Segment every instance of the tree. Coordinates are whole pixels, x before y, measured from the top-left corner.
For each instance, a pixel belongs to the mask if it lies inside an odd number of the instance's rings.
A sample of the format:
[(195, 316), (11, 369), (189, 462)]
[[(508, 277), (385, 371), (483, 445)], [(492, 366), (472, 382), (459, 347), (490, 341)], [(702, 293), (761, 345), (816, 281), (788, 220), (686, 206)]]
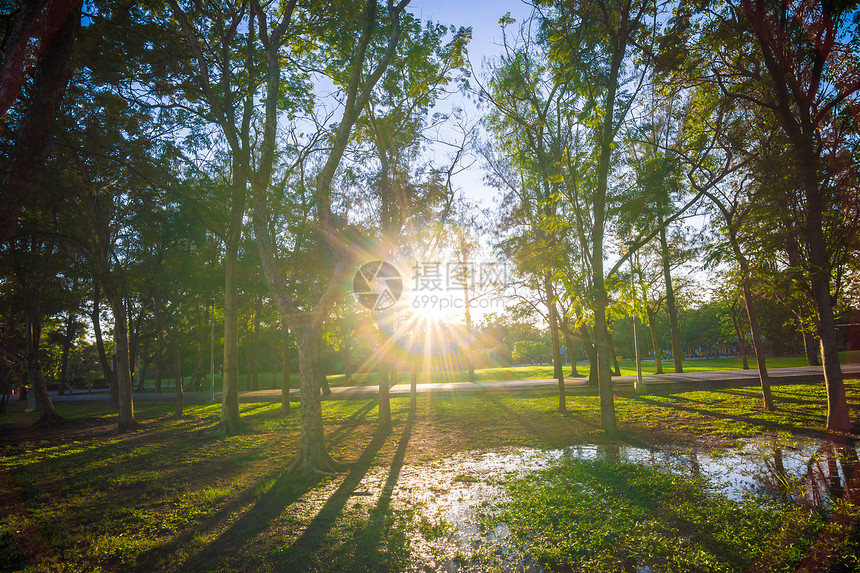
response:
[[(610, 178), (617, 139), (644, 76), (647, 59), (633, 60), (631, 53), (643, 53), (650, 44), (651, 30), (647, 23), (652, 17), (653, 4), (633, 0), (607, 1), (591, 0), (577, 3), (547, 3), (551, 6), (541, 17), (541, 28), (556, 77), (573, 84), (580, 94), (583, 103), (576, 111), (580, 123), (587, 126), (594, 171), (593, 179), (577, 182), (589, 186), (587, 203), (590, 219), (587, 230), (584, 218), (580, 218), (580, 235), (589, 237), (589, 257), (595, 342), (598, 358), (598, 385), (600, 397), (601, 428), (608, 433), (615, 433), (617, 429), (609, 362), (613, 351), (607, 320), (608, 296), (606, 281), (605, 260), (605, 236), (615, 207)], [(622, 73), (628, 66), (633, 67), (637, 73)], [(566, 183), (570, 187), (575, 182), (569, 179)]]
[(41, 345), (43, 323), (46, 316), (56, 311), (57, 297), (61, 291), (57, 275), (62, 273), (60, 265), (63, 257), (59, 251), (56, 239), (46, 238), (43, 233), (49, 229), (32, 225), (39, 219), (27, 217), (25, 208), (25, 222), (30, 223), (22, 228), (18, 225), (19, 233), (4, 245), (3, 260), (11, 276), (6, 276), (2, 279), (15, 285), (15, 294), (23, 316), (23, 344), (16, 362), (24, 365), (39, 415), (36, 425), (49, 426), (61, 424), (64, 419), (57, 414), (47, 390), (43, 368), (44, 350)]
[[(854, 5), (812, 1), (789, 4), (767, 0), (737, 0), (700, 14), (685, 4), (675, 21), (687, 29), (676, 53), (689, 55), (691, 61), (701, 61), (706, 51), (711, 62), (708, 75), (724, 95), (773, 118), (788, 141), (786, 152), (790, 153), (801, 181), (784, 199), (800, 206), (796, 219), (790, 222), (790, 230), (801, 235), (809, 256), (803, 263), (807, 291), (814, 302), (828, 399), (828, 430), (847, 431), (851, 426), (839, 362), (834, 316), (833, 271), (842, 262), (843, 240), (837, 240), (845, 223), (840, 205), (848, 190), (839, 187), (853, 167), (839, 158), (846, 157), (846, 133), (857, 131), (847, 107), (855, 102), (860, 88), (860, 75), (851, 60), (856, 57), (856, 45), (843, 40), (850, 36)], [(749, 49), (738, 50), (739, 42)]]
[(8, 28), (9, 34), (4, 40), (3, 64), (0, 79), (0, 117), (7, 121), (7, 113), (25, 85), (25, 73), (30, 59), (35, 59), (34, 73), (26, 110), (19, 119), (13, 145), (0, 172), (0, 241), (5, 241), (14, 231), (17, 218), (32, 183), (31, 179), (42, 155), (72, 72), (72, 50), (81, 20), (81, 0), (62, 0), (51, 2), (44, 0), (21, 1), (15, 22)]
[[(111, 88), (112, 70), (105, 64), (106, 54), (100, 54), (89, 59), (84, 73), (77, 75), (68, 90), (69, 104), (64, 110), (50, 161), (43, 166), (42, 184), (56, 186), (62, 190), (66, 197), (61, 225), (64, 240), (77, 251), (98, 284), (94, 299), (94, 327), (99, 318), (99, 299), (104, 296), (112, 316), (120, 431), (131, 430), (137, 426), (134, 416), (132, 392), (132, 372), (135, 349), (130, 338), (134, 333), (134, 325), (130, 324), (136, 262), (142, 259), (143, 223), (157, 204), (161, 213), (170, 208), (169, 202), (177, 200), (170, 190), (178, 189), (174, 169), (179, 153), (173, 145), (162, 137), (161, 127), (148, 109), (129, 105)], [(103, 368), (107, 366), (106, 356), (102, 356)]]
[[(656, 366), (655, 374), (663, 374), (662, 361), (662, 347), (659, 341), (657, 325), (657, 318), (666, 299), (665, 283), (661, 281), (661, 271), (665, 270), (663, 257), (652, 248), (640, 252), (645, 255), (642, 260), (637, 258), (639, 263), (635, 273), (634, 285), (638, 287), (634, 295), (641, 303), (641, 307), (644, 311), (645, 320), (648, 324)], [(680, 350), (680, 341), (677, 346)]]
[[(303, 299), (297, 295), (314, 279), (311, 265), (299, 276), (286, 274), (282, 269), (283, 259), (278, 256), (277, 244), (272, 231), (270, 199), (278, 119), (278, 105), (281, 92), (281, 51), (294, 6), (292, 3), (270, 34), (265, 12), (255, 3), (254, 8), (257, 19), (257, 32), (265, 48), (266, 81), (264, 103), (263, 136), (257, 168), (251, 179), (254, 201), (254, 229), (264, 273), (269, 289), (282, 317), (290, 322), (298, 351), (301, 400), (301, 434), (298, 454), (289, 468), (302, 474), (336, 470), (339, 466), (326, 451), (319, 391), (319, 351), (322, 323), (346, 278), (351, 260), (343, 245), (352, 244), (342, 217), (333, 211), (332, 183), (357, 119), (368, 104), (374, 87), (388, 67), (400, 39), (400, 18), (408, 0), (395, 5), (389, 0), (384, 45), (374, 62), (371, 49), (378, 37), (377, 29), (381, 26), (376, 0), (369, 0), (357, 19), (361, 26), (356, 43), (344, 45), (331, 65), (347, 64), (345, 74), (341, 68), (335, 75), (337, 83), (343, 86), (343, 114), (329, 140), (329, 147), (312, 184), (312, 194), (316, 211), (315, 245), (331, 263), (321, 269), (328, 279), (314, 295), (305, 291)], [(303, 254), (311, 248), (300, 244), (293, 252)], [(341, 42), (353, 42), (354, 38), (340, 37)], [(303, 164), (304, 156), (296, 164)]]
[(725, 176), (739, 170), (733, 163), (729, 152), (726, 164), (715, 170), (709, 169), (707, 165), (701, 165), (689, 173), (689, 178), (693, 186), (708, 197), (724, 220), (720, 230), (726, 237), (731, 256), (739, 267), (739, 278), (756, 356), (765, 410), (776, 410), (772, 397), (756, 307), (752, 289), (753, 273), (749, 260), (741, 246), (741, 235), (745, 219), (753, 206), (747, 199), (747, 184), (742, 174), (738, 174), (727, 182), (721, 183)]
[[(505, 190), (506, 200), (502, 202), (505, 227), (512, 229), (502, 238), (501, 247), (514, 261), (520, 273), (529, 278), (529, 288), (539, 291), (547, 310), (555, 377), (559, 388), (558, 410), (566, 412), (566, 403), (557, 298), (553, 282), (555, 273), (562, 267), (565, 223), (559, 212), (559, 201), (564, 177), (559, 173), (570, 141), (562, 119), (572, 95), (566, 81), (553, 74), (547, 56), (522, 27), (519, 38), (511, 39), (504, 35), (504, 52), (494, 69), (488, 85), (480, 93), (494, 108), (485, 121), (495, 140), (495, 146), (510, 159), (510, 166), (502, 165), (488, 150), (484, 155), (495, 182)], [(501, 21), (503, 30), (514, 22), (508, 13)]]
[[(430, 110), (444, 97), (454, 71), (464, 65), (465, 46), (471, 34), (467, 29), (454, 30), (442, 25), (430, 23), (423, 27), (420, 21), (405, 14), (400, 24), (402, 31), (398, 50), (393, 53), (390, 68), (401, 71), (384, 75), (368, 99), (366, 112), (356, 120), (356, 136), (359, 141), (366, 140), (371, 144), (372, 152), (367, 154), (377, 160), (366, 175), (378, 203), (378, 247), (365, 255), (401, 264), (426, 249), (425, 245), (415, 245), (417, 237), (409, 236), (422, 216), (426, 219), (441, 203), (446, 206), (438, 220), (445, 220), (452, 199), (446, 195), (451, 186), (439, 184), (441, 173), (431, 167), (429, 181), (418, 181), (422, 170), (416, 168), (423, 145), (430, 143), (427, 133)], [(379, 409), (378, 423), (379, 431), (385, 433), (391, 430), (388, 392), (393, 368), (387, 355), (403, 334), (395, 331), (394, 314), (400, 310), (396, 307), (378, 313), (379, 321), (387, 323), (381, 331), (392, 335), (380, 345)], [(451, 173), (459, 159), (459, 152), (447, 172), (449, 183)], [(444, 37), (454, 31), (452, 40), (443, 44)], [(442, 121), (439, 113), (433, 118)]]
[(521, 340), (515, 342), (512, 357), (515, 362), (525, 364), (534, 363), (542, 360), (547, 354), (547, 347), (543, 342), (530, 340)]
[[(229, 215), (224, 240), (224, 343), (221, 429), (225, 434), (232, 435), (241, 432), (238, 404), (238, 255), (246, 204), (246, 195), (252, 168), (253, 145), (251, 130), (255, 112), (255, 97), (259, 82), (257, 54), (261, 41), (269, 52), (276, 52), (281, 46), (296, 5), (295, 0), (286, 5), (282, 21), (273, 31), (271, 36), (263, 29), (258, 41), (254, 19), (259, 17), (262, 29), (267, 26), (262, 10), (256, 2), (241, 1), (237, 5), (205, 6), (191, 2), (184, 8), (175, 0), (167, 0), (175, 21), (164, 21), (163, 26), (183, 38), (182, 43), (195, 67), (181, 70), (191, 85), (175, 97), (190, 101), (204, 121), (213, 123), (218, 127), (229, 151), (228, 188)], [(172, 30), (177, 22), (180, 30)], [(279, 68), (269, 71), (279, 74)]]
[(742, 367), (745, 371), (749, 369), (746, 347), (746, 335), (744, 330), (743, 319), (739, 305), (743, 303), (738, 301), (742, 295), (737, 291), (741, 290), (737, 287), (738, 281), (733, 279), (729, 279), (722, 284), (716, 295), (721, 299), (728, 314), (734, 334), (738, 344), (738, 350), (742, 360)]
[[(683, 355), (681, 348), (676, 290), (672, 270), (689, 257), (689, 249), (677, 249), (677, 233), (672, 233), (669, 219), (675, 204), (687, 193), (679, 163), (672, 151), (684, 136), (685, 121), (683, 115), (684, 105), (678, 105), (679, 95), (675, 93), (661, 94), (654, 85), (646, 102), (646, 116), (631, 136), (628, 144), (631, 157), (630, 164), (636, 176), (636, 195), (633, 199), (641, 209), (628, 211), (635, 219), (629, 223), (639, 235), (645, 235), (656, 220), (659, 231), (657, 252), (661, 262), (665, 305), (669, 320), (674, 372), (683, 373)], [(658, 80), (652, 77), (652, 84)]]

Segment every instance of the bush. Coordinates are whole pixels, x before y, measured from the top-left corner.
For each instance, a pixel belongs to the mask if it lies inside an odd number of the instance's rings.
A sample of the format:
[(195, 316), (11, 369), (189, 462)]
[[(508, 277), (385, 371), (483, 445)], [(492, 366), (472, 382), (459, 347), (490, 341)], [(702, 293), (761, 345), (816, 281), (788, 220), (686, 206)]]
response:
[(515, 363), (531, 363), (537, 361), (548, 354), (548, 349), (545, 343), (537, 341), (527, 340), (518, 341), (514, 344), (513, 359)]

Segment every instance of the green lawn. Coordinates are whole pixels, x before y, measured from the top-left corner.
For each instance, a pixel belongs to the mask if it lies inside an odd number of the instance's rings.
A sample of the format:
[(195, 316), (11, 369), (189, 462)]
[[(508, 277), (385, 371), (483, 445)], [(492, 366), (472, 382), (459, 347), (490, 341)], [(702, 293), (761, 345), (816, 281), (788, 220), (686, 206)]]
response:
[[(552, 467), (504, 480), (506, 499), (479, 522), (484, 529), (505, 524), (523, 555), (550, 571), (587, 571), (613, 573), (618, 571), (731, 572), (754, 570), (771, 572), (820, 571), (857, 571), (860, 566), (860, 536), (852, 530), (860, 515), (860, 507), (848, 499), (838, 500), (827, 510), (797, 504), (789, 492), (781, 499), (750, 496), (741, 503), (712, 491), (705, 479), (611, 459), (567, 459)], [(806, 556), (812, 553), (833, 556), (830, 568), (799, 567)], [(480, 549), (466, 559), (476, 564), (493, 563), (493, 554)]]
[[(553, 367), (549, 365), (521, 366), (475, 369), (475, 380), (479, 382), (511, 380), (528, 380), (553, 378)], [(742, 361), (736, 357), (705, 360), (684, 360), (684, 372), (694, 372), (724, 370), (742, 370)], [(463, 382), (468, 380), (468, 372), (464, 370), (450, 372), (431, 372), (430, 382)], [(774, 368), (806, 366), (805, 356), (768, 358), (768, 366)], [(352, 385), (378, 385), (378, 379), (375, 373), (353, 375)], [(624, 360), (619, 362), (621, 376), (636, 375), (634, 360)], [(656, 374), (656, 362), (642, 362), (643, 375)], [(577, 364), (578, 377), (588, 377), (590, 368), (587, 362)], [(344, 375), (330, 375), (329, 380), (331, 385), (343, 385)], [(663, 373), (673, 373), (674, 369), (671, 362), (663, 362)], [(401, 372), (399, 378), (399, 383), (409, 383), (409, 374)], [(571, 367), (568, 363), (564, 369), (565, 377), (571, 377)], [(750, 368), (755, 368), (755, 360), (749, 359)], [(419, 382), (427, 382), (426, 377), (420, 376)]]
[[(553, 377), (553, 367), (548, 365), (537, 365), (475, 369), (475, 379), (479, 382), (494, 381), (547, 379)], [(742, 361), (737, 358), (722, 358), (706, 360), (685, 360), (683, 364), (685, 372), (695, 372), (725, 370), (738, 370), (742, 368)], [(464, 382), (468, 380), (468, 372), (464, 370), (459, 371), (431, 372), (430, 379), (425, 376), (419, 376), (419, 383), (432, 382)], [(806, 366), (805, 357), (801, 356), (768, 358), (767, 364), (771, 368)], [(379, 380), (376, 372), (354, 374), (349, 385), (377, 385)], [(275, 380), (272, 372), (261, 372), (259, 376), (259, 389), (272, 389), (276, 387)], [(636, 375), (635, 365), (632, 360), (619, 361), (621, 376)], [(331, 386), (346, 386), (344, 374), (327, 375)], [(656, 364), (652, 361), (642, 362), (642, 371), (644, 375), (656, 373)], [(590, 369), (587, 361), (577, 364), (579, 377), (587, 377)], [(163, 391), (173, 391), (175, 381), (171, 378), (165, 378), (162, 385)], [(239, 383), (240, 391), (248, 390), (249, 386), (247, 374), (241, 374)], [(400, 372), (398, 383), (409, 384), (409, 372)], [(290, 377), (291, 388), (297, 388), (299, 383), (298, 374), (292, 373)], [(216, 372), (215, 379), (216, 392), (220, 392), (222, 375)], [(664, 373), (673, 373), (674, 369), (671, 362), (663, 362)], [(567, 363), (564, 370), (566, 377), (571, 377), (571, 367)], [(756, 368), (755, 359), (749, 358), (749, 367)], [(154, 385), (154, 380), (148, 379), (146, 385), (151, 389)], [(277, 378), (277, 389), (281, 384), (281, 373)], [(203, 387), (203, 391), (208, 391), (209, 387), (207, 381)], [(186, 389), (190, 382), (186, 378)]]

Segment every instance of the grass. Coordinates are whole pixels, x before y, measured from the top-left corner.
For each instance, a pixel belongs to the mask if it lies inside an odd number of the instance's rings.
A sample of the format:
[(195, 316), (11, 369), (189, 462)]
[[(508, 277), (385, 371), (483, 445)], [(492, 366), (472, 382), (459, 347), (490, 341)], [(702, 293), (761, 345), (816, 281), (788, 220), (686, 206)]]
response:
[[(831, 571), (856, 571), (860, 561), (860, 536), (852, 534), (853, 525), (860, 517), (860, 506), (841, 500), (827, 511), (787, 500), (748, 496), (742, 504), (713, 492), (705, 480), (635, 464), (606, 460), (562, 460), (557, 466), (505, 480), (506, 501), (489, 516), (483, 517), (482, 528), (505, 524), (525, 557), (551, 571), (581, 571), (608, 572), (640, 570), (682, 572), (728, 572), (748, 570), (753, 563), (756, 570), (793, 572), (824, 536), (825, 529), (833, 538), (833, 546), (827, 548), (835, 557)], [(491, 564), (493, 555), (478, 550), (472, 561)], [(840, 517), (828, 524), (830, 514)]]
[[(475, 381), (480, 382), (495, 381), (548, 379), (554, 376), (552, 365), (527, 365), (506, 367), (482, 368), (475, 370)], [(685, 372), (695, 372), (742, 369), (742, 361), (738, 358), (718, 358), (720, 359), (684, 360), (683, 367)], [(360, 372), (353, 375), (348, 385), (344, 374), (331, 374), (327, 376), (330, 386), (356, 385), (361, 386), (378, 385), (378, 374), (374, 372)], [(449, 370), (447, 371), (433, 371), (429, 377), (419, 376), (418, 383), (435, 382), (466, 382), (468, 378), (468, 370)], [(780, 368), (806, 366), (806, 359), (802, 356), (768, 358), (767, 363), (769, 368)], [(258, 376), (259, 390), (280, 389), (282, 378), (280, 372), (276, 380), (272, 372), (261, 372)], [(634, 360), (621, 360), (619, 364), (621, 376), (635, 376), (636, 372)], [(656, 363), (652, 361), (643, 361), (642, 366), (643, 375), (656, 374)], [(588, 377), (590, 367), (586, 361), (578, 364), (578, 377)], [(164, 392), (171, 392), (175, 387), (173, 378), (165, 378), (162, 385)], [(240, 391), (249, 389), (249, 378), (247, 374), (241, 374), (239, 383)], [(222, 383), (222, 374), (215, 373), (215, 391), (221, 393)], [(409, 372), (399, 372), (398, 383), (408, 384), (410, 377)], [(297, 388), (300, 380), (295, 372), (290, 375), (290, 388)], [(674, 369), (671, 361), (663, 361), (663, 373), (673, 373)], [(756, 368), (755, 358), (748, 358), (750, 368)], [(567, 364), (564, 370), (566, 378), (570, 376), (571, 367)], [(154, 380), (148, 378), (146, 384), (149, 388), (154, 387)], [(203, 391), (209, 391), (208, 381), (203, 387)]]
[[(549, 364), (475, 369), (475, 380), (479, 382), (517, 380), (549, 379), (554, 377), (553, 367)], [(725, 370), (742, 370), (742, 361), (738, 358), (722, 358), (705, 360), (684, 360), (684, 372), (695, 372)], [(429, 380), (423, 376), (419, 377), (419, 383), (430, 382), (466, 382), (468, 378), (468, 370), (456, 370), (454, 371), (432, 372)], [(777, 357), (768, 359), (768, 367), (775, 368), (806, 366), (806, 357)], [(351, 385), (378, 385), (377, 373), (360, 374), (353, 375)], [(634, 360), (621, 360), (618, 365), (622, 376), (636, 376), (636, 369)], [(577, 364), (578, 378), (588, 378), (590, 368), (587, 362)], [(643, 375), (656, 374), (656, 362), (642, 362)], [(329, 383), (334, 386), (344, 385), (344, 375), (329, 375)], [(409, 384), (409, 372), (400, 372), (398, 383)], [(671, 362), (663, 361), (663, 373), (673, 373), (674, 369)], [(568, 363), (564, 369), (565, 376), (570, 378), (571, 368)], [(750, 368), (755, 368), (755, 359), (749, 359)]]
[[(285, 418), (274, 403), (240, 404), (245, 433), (225, 439), (215, 433), (220, 413), (219, 405), (189, 405), (184, 418), (173, 420), (171, 404), (141, 404), (135, 409), (142, 429), (124, 435), (115, 433), (114, 414), (105, 404), (59, 403), (60, 413), (78, 422), (63, 431), (35, 431), (26, 426), (36, 418), (16, 402), (0, 419), (0, 495), (5, 509), (0, 518), (0, 571), (283, 571), (403, 571), (421, 543), (434, 543), (450, 534), (450, 525), (422, 505), (423, 491), (472, 486), (477, 476), (457, 469), (446, 483), (411, 479), (408, 468), (431, 468), (463, 451), (517, 447), (554, 448), (606, 440), (599, 431), (599, 398), (592, 396), (569, 398), (567, 416), (555, 411), (556, 397), (523, 394), (461, 395), (452, 393), (420, 397), (414, 418), (409, 417), (407, 397), (391, 400), (395, 433), (377, 437), (375, 400), (339, 400), (322, 402), (328, 447), (334, 456), (352, 464), (346, 474), (303, 481), (282, 471), (298, 446), (299, 424), (297, 408)], [(688, 447), (704, 442), (712, 447), (744, 435), (823, 433), (826, 416), (824, 387), (819, 384), (774, 386), (777, 413), (762, 412), (755, 387), (615, 398), (622, 441)], [(657, 523), (642, 525), (642, 540), (662, 527), (664, 546), (646, 546), (627, 536), (622, 547), (658, 553), (681, 528), (683, 509), (706, 500), (696, 484), (664, 482), (661, 477), (633, 469), (581, 467), (559, 480), (602, 480), (622, 469), (628, 482), (610, 482), (606, 487), (630, 489), (606, 517), (656, 515)], [(764, 514), (731, 511), (727, 501), (716, 500), (713, 509), (732, 531), (758, 540), (744, 552), (730, 548), (741, 561), (756, 552), (773, 529), (762, 528)], [(547, 552), (535, 557), (560, 567), (582, 552), (541, 542)], [(853, 417), (858, 415), (860, 380), (846, 383)], [(705, 542), (691, 539), (689, 569), (709, 570), (694, 550)], [(617, 536), (594, 537), (594, 551), (618, 542)], [(643, 494), (632, 485), (652, 483), (654, 492)], [(511, 515), (513, 531), (524, 532), (534, 524), (524, 522), (520, 530)], [(554, 517), (536, 512), (535, 518), (549, 524)], [(677, 498), (667, 496), (667, 488), (680, 488)], [(673, 514), (661, 514), (668, 498)], [(690, 531), (704, 533), (704, 521)], [(593, 494), (591, 504), (609, 496)], [(537, 493), (542, 500), (552, 492)]]

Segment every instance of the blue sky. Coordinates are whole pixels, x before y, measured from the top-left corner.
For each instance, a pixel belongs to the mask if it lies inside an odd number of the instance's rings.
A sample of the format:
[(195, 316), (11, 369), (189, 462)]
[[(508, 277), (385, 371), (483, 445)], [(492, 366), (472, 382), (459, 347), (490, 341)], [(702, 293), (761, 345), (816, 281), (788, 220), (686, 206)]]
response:
[[(508, 12), (519, 22), (528, 17), (532, 9), (523, 2), (510, 1), (502, 2), (460, 0), (411, 0), (408, 10), (423, 20), (430, 20), (458, 27), (463, 26), (472, 28), (472, 39), (468, 48), (469, 56), (476, 73), (480, 73), (483, 61), (488, 58), (493, 58), (500, 52), (501, 36), (500, 18)], [(466, 161), (467, 167), (454, 178), (454, 184), (468, 199), (479, 202), (483, 207), (491, 207), (497, 190), (487, 188), (483, 183), (483, 171), (479, 163), (473, 159)], [(450, 109), (454, 105), (464, 108), (471, 119), (478, 119), (480, 112), (471, 102), (458, 94), (447, 100), (442, 107)]]

